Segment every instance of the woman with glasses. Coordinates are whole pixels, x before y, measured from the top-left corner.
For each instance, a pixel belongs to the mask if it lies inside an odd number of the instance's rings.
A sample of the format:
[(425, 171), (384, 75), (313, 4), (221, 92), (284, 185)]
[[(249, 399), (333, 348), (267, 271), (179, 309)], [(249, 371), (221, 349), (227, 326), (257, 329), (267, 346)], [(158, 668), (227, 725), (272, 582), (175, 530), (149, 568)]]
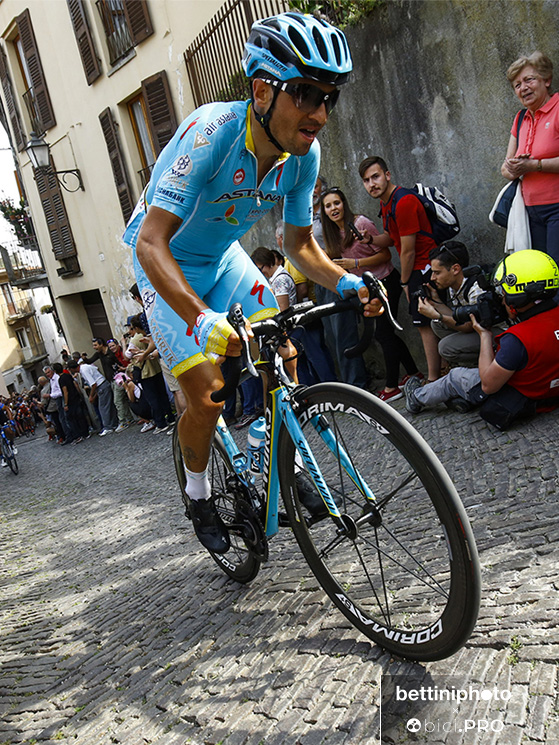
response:
[[(532, 242), (532, 248), (546, 252), (559, 262), (559, 93), (552, 93), (552, 82), (553, 64), (547, 56), (537, 51), (528, 57), (521, 57), (508, 68), (507, 77), (516, 95), (524, 108), (515, 117), (505, 159), (501, 167), (502, 176), (510, 180), (522, 177), (521, 188), (529, 219)], [(518, 130), (519, 116), (523, 117)]]
[[(400, 275), (393, 265), (389, 248), (379, 248), (372, 243), (372, 237), (380, 234), (375, 225), (366, 216), (353, 214), (345, 195), (341, 189), (334, 187), (323, 192), (321, 199), (321, 212), (323, 233), (327, 254), (341, 268), (360, 277), (365, 271), (369, 271), (382, 281), (386, 288), (392, 313), (396, 317), (401, 290)], [(375, 337), (382, 349), (385, 363), (386, 377), (385, 386), (377, 394), (383, 401), (394, 401), (404, 396), (399, 385), (400, 364), (405, 369), (405, 378), (418, 374), (418, 369), (410, 352), (402, 338), (397, 336), (393, 327), (386, 314), (376, 318), (375, 325)], [(335, 340), (342, 354), (344, 349), (353, 344), (345, 334), (343, 339)], [(349, 335), (354, 336), (357, 332), (355, 320), (352, 327), (348, 327)]]

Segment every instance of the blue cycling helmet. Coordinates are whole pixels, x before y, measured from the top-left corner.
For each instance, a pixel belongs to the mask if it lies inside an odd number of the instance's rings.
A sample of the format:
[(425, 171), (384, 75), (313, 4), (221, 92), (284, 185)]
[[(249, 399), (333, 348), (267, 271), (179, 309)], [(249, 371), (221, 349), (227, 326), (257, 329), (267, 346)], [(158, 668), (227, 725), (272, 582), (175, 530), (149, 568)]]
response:
[(247, 77), (251, 78), (260, 70), (264, 71), (274, 78), (283, 82), (296, 78), (303, 78), (337, 86), (346, 82), (352, 69), (352, 61), (348, 45), (344, 35), (341, 31), (325, 21), (310, 15), (293, 12), (286, 12), (254, 23), (245, 47), (242, 65)]

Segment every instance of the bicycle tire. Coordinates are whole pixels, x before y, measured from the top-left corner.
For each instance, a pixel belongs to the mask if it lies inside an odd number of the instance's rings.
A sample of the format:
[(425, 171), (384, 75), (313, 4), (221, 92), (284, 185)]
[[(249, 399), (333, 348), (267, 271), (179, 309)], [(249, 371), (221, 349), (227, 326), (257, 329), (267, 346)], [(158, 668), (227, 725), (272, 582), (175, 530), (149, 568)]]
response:
[(2, 453), (4, 458), (11, 470), (14, 475), (17, 475), (19, 471), (19, 467), (15, 456), (13, 452), (13, 448), (6, 440), (2, 439)]
[[(451, 656), (467, 642), (477, 619), (481, 589), (480, 569), (473, 533), (455, 487), (435, 454), (415, 429), (390, 406), (369, 394), (344, 384), (328, 383), (311, 387), (299, 396), (297, 414), (308, 444), (333, 495), (340, 504), (346, 528), (342, 534), (331, 517), (313, 522), (298, 499), (295, 475), (295, 446), (284, 424), (281, 430), (278, 445), (279, 476), (282, 494), (295, 537), (314, 575), (338, 609), (366, 636), (391, 653), (407, 659), (427, 662)], [(328, 449), (312, 422), (321, 414), (321, 426), (326, 423), (376, 497), (376, 506), (371, 506), (360, 491), (341, 466), (339, 454)]]
[[(253, 549), (254, 542), (266, 541), (263, 529), (256, 515), (253, 515), (249, 505), (241, 499), (241, 486), (235, 474), (227, 452), (218, 433), (216, 432), (210, 453), (208, 468), (212, 494), (221, 518), (229, 528), (231, 546), (227, 554), (218, 554), (208, 551), (219, 567), (232, 579), (242, 584), (252, 581), (258, 574), (262, 559)], [(176, 426), (173, 438), (173, 453), (176, 472), (181, 489), (181, 495), (185, 508), (185, 514), (190, 519), (189, 501), (186, 492), (186, 474)], [(242, 522), (244, 529), (230, 527), (233, 523), (239, 526)]]

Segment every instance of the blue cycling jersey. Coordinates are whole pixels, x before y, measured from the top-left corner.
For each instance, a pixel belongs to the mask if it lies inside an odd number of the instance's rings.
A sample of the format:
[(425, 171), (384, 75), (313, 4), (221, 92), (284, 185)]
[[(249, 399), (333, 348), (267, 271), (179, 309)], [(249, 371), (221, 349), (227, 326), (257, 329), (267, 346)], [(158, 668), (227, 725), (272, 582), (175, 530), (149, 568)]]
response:
[(170, 243), (171, 252), (179, 263), (205, 263), (221, 256), (224, 250), (246, 233), (254, 223), (284, 198), (284, 222), (302, 227), (312, 225), (312, 195), (318, 172), (320, 157), (319, 143), (315, 140), (306, 156), (281, 155), (261, 183), (257, 184), (257, 165), (250, 125), (250, 101), (208, 104), (199, 108), (184, 121), (158, 158), (149, 183), (128, 224), (124, 237), (126, 243), (134, 247), (148, 206), (156, 206), (176, 215), (184, 221)]

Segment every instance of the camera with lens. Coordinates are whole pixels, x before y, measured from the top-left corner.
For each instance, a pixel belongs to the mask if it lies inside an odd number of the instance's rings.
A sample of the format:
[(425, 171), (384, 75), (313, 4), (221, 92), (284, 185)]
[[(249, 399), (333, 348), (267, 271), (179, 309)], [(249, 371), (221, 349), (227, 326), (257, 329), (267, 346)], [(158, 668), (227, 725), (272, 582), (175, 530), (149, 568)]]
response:
[(421, 285), (420, 288), (411, 294), (411, 297), (414, 298), (426, 300), (430, 299), (430, 295), (429, 293), (426, 285)]
[(499, 295), (495, 291), (491, 283), (491, 271), (486, 271), (479, 265), (464, 268), (464, 275), (468, 281), (470, 277), (473, 284), (474, 280), (485, 292), (479, 295), (475, 304), (459, 306), (454, 309), (452, 317), (457, 324), (461, 325), (470, 322), (470, 314), (474, 316), (483, 328), (489, 328), (500, 323), (508, 318), (506, 310)]

